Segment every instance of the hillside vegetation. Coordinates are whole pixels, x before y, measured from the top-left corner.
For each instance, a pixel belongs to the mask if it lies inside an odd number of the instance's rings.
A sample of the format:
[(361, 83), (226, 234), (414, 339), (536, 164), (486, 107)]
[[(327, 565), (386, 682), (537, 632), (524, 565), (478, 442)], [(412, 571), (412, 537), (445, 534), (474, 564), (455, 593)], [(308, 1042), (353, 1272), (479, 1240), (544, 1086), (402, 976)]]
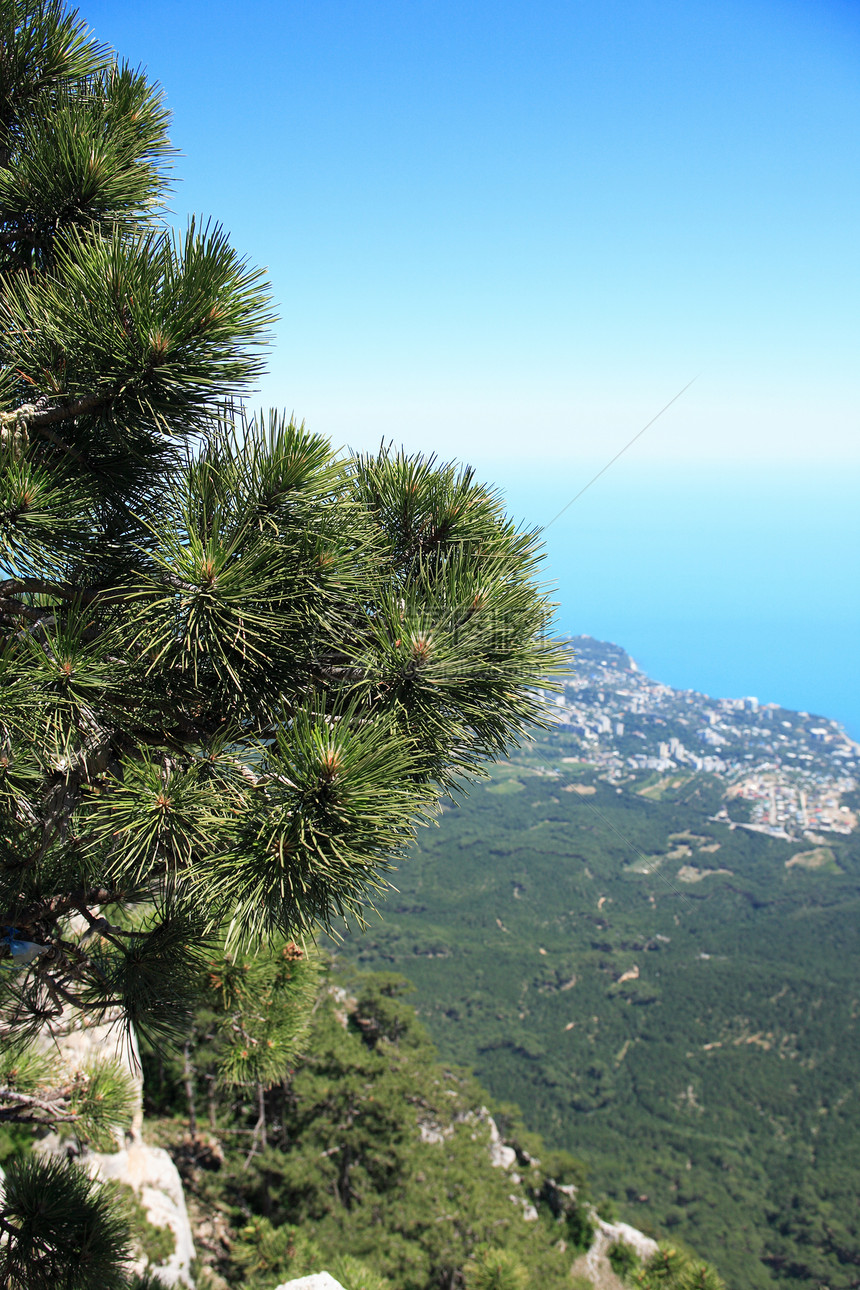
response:
[[(346, 936), (344, 951), (366, 966), (398, 969), (416, 983), (418, 1008), (445, 1057), (471, 1066), (496, 1097), (520, 1103), (529, 1127), (587, 1160), (596, 1185), (615, 1199), (622, 1216), (639, 1227), (673, 1232), (712, 1259), (731, 1285), (756, 1290), (782, 1285), (839, 1289), (860, 1286), (860, 1232), (856, 1204), (856, 1161), (860, 1137), (860, 987), (857, 982), (860, 851), (855, 835), (827, 838), (827, 864), (809, 863), (810, 847), (731, 826), (723, 811), (725, 784), (709, 774), (634, 775), (618, 786), (600, 778), (595, 768), (570, 761), (565, 734), (552, 732), (494, 770), (491, 780), (445, 810), (437, 828), (425, 830), (368, 932)], [(742, 820), (746, 803), (728, 802), (733, 818)]]
[[(495, 1285), (500, 1290), (571, 1290), (571, 1271), (591, 1244), (598, 1218), (583, 1165), (567, 1152), (548, 1151), (538, 1136), (527, 1132), (515, 1107), (494, 1108), (498, 1123), (490, 1118), (487, 1093), (468, 1072), (440, 1060), (408, 1001), (409, 983), (394, 974), (336, 973), (325, 967), (302, 1054), (287, 1075), (265, 1091), (251, 1082), (229, 1086), (217, 1077), (225, 1056), (213, 1009), (201, 1008), (185, 1055), (172, 1060), (146, 1054), (147, 1133), (169, 1148), (182, 1173), (199, 1255), (198, 1290), (270, 1290), (281, 1281), (327, 1267), (350, 1290), (448, 1290)], [(645, 1290), (726, 1290), (711, 1268), (670, 1244), (642, 1266), (631, 1247), (617, 1240), (607, 1249), (612, 1265)], [(604, 1281), (615, 1290), (622, 1289), (603, 1260)]]

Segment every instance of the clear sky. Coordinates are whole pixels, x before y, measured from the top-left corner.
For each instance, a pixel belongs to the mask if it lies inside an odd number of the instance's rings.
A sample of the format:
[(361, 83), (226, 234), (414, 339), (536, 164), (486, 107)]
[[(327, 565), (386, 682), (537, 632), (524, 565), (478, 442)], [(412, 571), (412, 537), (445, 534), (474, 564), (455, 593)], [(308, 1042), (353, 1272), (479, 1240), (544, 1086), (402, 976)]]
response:
[[(844, 718), (860, 736), (860, 696), (853, 669), (860, 629), (857, 521), (850, 488), (860, 480), (860, 237), (860, 6), (852, 0), (524, 0), (145, 0), (94, 0), (80, 9), (98, 35), (165, 84), (178, 148), (175, 220), (197, 210), (220, 219), (249, 258), (268, 266), (282, 317), (262, 400), (288, 407), (339, 444), (373, 447), (383, 438), (469, 460), (505, 486), (514, 508), (531, 524), (545, 521), (694, 376), (697, 382), (547, 535), (564, 628), (617, 637), (663, 680), (773, 699)], [(735, 615), (738, 636), (713, 632)], [(826, 650), (839, 638), (841, 665)]]

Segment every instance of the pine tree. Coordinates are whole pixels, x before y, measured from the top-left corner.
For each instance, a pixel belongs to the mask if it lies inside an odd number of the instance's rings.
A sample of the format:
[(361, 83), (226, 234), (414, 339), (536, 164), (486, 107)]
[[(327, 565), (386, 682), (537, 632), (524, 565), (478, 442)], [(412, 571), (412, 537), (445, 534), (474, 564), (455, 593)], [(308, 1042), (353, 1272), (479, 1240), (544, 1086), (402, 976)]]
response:
[[(220, 1079), (265, 1087), (288, 1061), (302, 1029), (303, 993), (276, 953), (341, 915), (360, 921), (421, 819), (541, 715), (534, 689), (559, 661), (547, 631), (552, 606), (534, 581), (540, 543), (505, 518), (502, 502), (466, 469), (385, 449), (373, 455), (347, 455), (279, 412), (250, 415), (242, 403), (261, 374), (273, 316), (266, 278), (236, 253), (222, 227), (194, 220), (180, 236), (164, 222), (171, 161), (168, 114), (159, 87), (97, 43), (62, 0), (0, 0), (0, 1041), (0, 1122), (67, 1125), (80, 1138), (100, 1145), (129, 1120), (128, 1086), (103, 1063), (70, 1079), (30, 1041), (78, 1014), (131, 1027), (160, 1045), (182, 1036), (202, 987), (219, 963), (222, 1036)], [(34, 1163), (9, 1176), (0, 1212), (3, 1285), (23, 1285), (18, 1266), (35, 1240), (49, 1281), (79, 1239), (68, 1225), (74, 1207), (110, 1255), (117, 1233), (101, 1224), (102, 1201), (84, 1177)], [(53, 1233), (33, 1236), (27, 1203), (42, 1187), (59, 1215)], [(69, 1285), (107, 1285), (112, 1277), (72, 1258)], [(256, 968), (247, 957), (267, 945)]]
[(5, 1122), (30, 1125), (34, 1128), (67, 1126), (77, 1140), (99, 1150), (115, 1150), (116, 1142), (131, 1124), (136, 1096), (127, 1075), (111, 1060), (92, 1060), (73, 1072), (65, 1068), (59, 1054), (47, 1046), (41, 1049), (13, 1043), (4, 1043), (0, 1055), (0, 1126)]
[(540, 545), (506, 518), (499, 498), (464, 469), (384, 449), (374, 456), (340, 456), (320, 437), (276, 413), (249, 417), (237, 402), (257, 377), (272, 316), (264, 277), (239, 258), (220, 227), (193, 222), (180, 238), (162, 226), (170, 148), (160, 89), (88, 39), (79, 19), (54, 1), (2, 0), (0, 84), (0, 428), (0, 668), (2, 672), (0, 894), (7, 1033), (27, 1033), (71, 1007), (121, 1016), (156, 1037), (178, 1032), (210, 938), (302, 937), (340, 913), (358, 917), (421, 817), (540, 714), (533, 688), (557, 659), (545, 635), (551, 607), (533, 580)]
[(524, 1266), (508, 1251), (487, 1246), (477, 1248), (473, 1257), (464, 1267), (465, 1282), (466, 1290), (527, 1290), (528, 1282), (528, 1273)]
[[(79, 17), (56, 0), (0, 0), (0, 1033), (0, 1122), (63, 1125), (100, 1147), (129, 1121), (129, 1091), (118, 1071), (101, 1063), (72, 1078), (28, 1041), (77, 1015), (124, 1024), (161, 1043), (182, 1035), (202, 986), (220, 964), (220, 1047), (220, 1079), (266, 1087), (293, 1053), (302, 1029), (302, 992), (276, 952), (341, 915), (359, 919), (422, 819), (540, 714), (533, 688), (558, 661), (547, 633), (549, 604), (533, 580), (540, 544), (506, 518), (499, 499), (467, 470), (383, 449), (376, 455), (347, 455), (279, 413), (248, 415), (241, 401), (259, 377), (273, 318), (266, 279), (238, 255), (218, 224), (192, 221), (180, 236), (164, 223), (172, 156), (161, 89), (90, 37)], [(35, 1161), (9, 1171), (0, 1212), (3, 1285), (36, 1284), (30, 1264), (55, 1285), (107, 1285), (120, 1276), (122, 1234), (86, 1176)], [(92, 1267), (73, 1254), (81, 1240), (93, 1247)], [(265, 942), (267, 956), (251, 967), (247, 955)]]
[[(534, 579), (541, 546), (506, 517), (499, 496), (465, 469), (383, 448), (375, 455), (348, 455), (278, 412), (249, 415), (242, 403), (261, 373), (273, 317), (265, 276), (240, 257), (219, 225), (192, 220), (180, 236), (164, 223), (172, 153), (161, 89), (90, 37), (80, 18), (58, 0), (0, 0), (0, 1021), (4, 1053), (15, 1058), (0, 1087), (0, 1120), (68, 1120), (87, 1131), (83, 1092), (65, 1087), (22, 1045), (71, 1012), (134, 1027), (160, 1043), (180, 1036), (212, 957), (309, 936), (338, 915), (360, 920), (421, 819), (541, 715), (534, 689), (560, 660), (547, 636), (551, 607)], [(123, 1098), (116, 1083), (108, 1100), (115, 1120)], [(248, 1033), (267, 1024), (248, 1015)]]

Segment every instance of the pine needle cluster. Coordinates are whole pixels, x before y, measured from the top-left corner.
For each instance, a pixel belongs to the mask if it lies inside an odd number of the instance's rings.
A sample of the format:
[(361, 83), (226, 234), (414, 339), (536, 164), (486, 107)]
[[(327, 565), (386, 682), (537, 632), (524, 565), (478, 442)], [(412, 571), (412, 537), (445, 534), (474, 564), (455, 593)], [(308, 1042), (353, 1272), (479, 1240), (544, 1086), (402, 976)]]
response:
[(38, 1049), (33, 1046), (8, 1043), (0, 1051), (0, 1125), (6, 1122), (30, 1125), (34, 1128), (63, 1127), (78, 1141), (98, 1150), (112, 1150), (131, 1124), (136, 1098), (130, 1078), (114, 1061), (94, 1058), (72, 1073), (51, 1048)]
[(3, 1188), (3, 1200), (0, 1227), (4, 1239), (0, 1247), (0, 1283), (15, 1290), (118, 1290), (129, 1285), (125, 1269), (129, 1248), (127, 1227), (109, 1192), (92, 1181), (83, 1170), (66, 1161), (56, 1160), (44, 1162), (30, 1156), (9, 1166)]

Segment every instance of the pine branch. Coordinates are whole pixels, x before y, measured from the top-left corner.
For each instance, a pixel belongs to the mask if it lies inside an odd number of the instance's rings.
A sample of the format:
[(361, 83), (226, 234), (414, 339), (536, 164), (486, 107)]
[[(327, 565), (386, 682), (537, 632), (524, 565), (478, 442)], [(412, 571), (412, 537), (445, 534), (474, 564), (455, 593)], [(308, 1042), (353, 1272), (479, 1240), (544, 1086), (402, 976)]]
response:
[(26, 1109), (41, 1110), (49, 1116), (53, 1123), (70, 1123), (80, 1119), (78, 1115), (68, 1112), (64, 1104), (68, 1098), (68, 1090), (58, 1091), (54, 1097), (48, 1099), (17, 1092), (10, 1088), (0, 1086), (0, 1104), (4, 1101), (11, 1102), (21, 1109), (19, 1112), (0, 1106), (0, 1120), (7, 1121), (30, 1122), (31, 1117), (25, 1119), (22, 1111)]

